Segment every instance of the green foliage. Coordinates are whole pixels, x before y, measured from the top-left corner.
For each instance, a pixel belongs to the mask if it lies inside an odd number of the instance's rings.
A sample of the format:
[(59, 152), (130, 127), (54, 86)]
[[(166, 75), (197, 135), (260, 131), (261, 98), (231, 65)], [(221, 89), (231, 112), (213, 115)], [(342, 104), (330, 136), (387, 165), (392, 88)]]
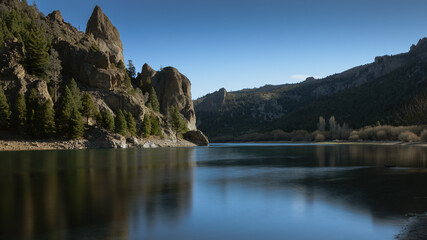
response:
[(32, 90), (31, 88), (27, 97), (27, 104), (26, 102), (27, 110), (27, 126), (28, 132), (34, 135), (34, 132), (37, 128), (37, 122), (36, 113), (38, 109), (40, 104), (39, 101), (39, 95), (36, 89), (32, 87)]
[(7, 100), (4, 92), (1, 86), (0, 87), (0, 129), (7, 129), (9, 125), (9, 120), (10, 114), (9, 105), (7, 102)]
[(146, 106), (153, 110), (153, 111), (158, 112), (159, 112), (159, 104), (158, 99), (156, 93), (156, 92), (152, 86), (151, 88), (148, 101), (147, 100)]
[(122, 111), (120, 110), (119, 110), (116, 116), (115, 123), (115, 132), (124, 136), (128, 135), (127, 134), (127, 122), (125, 117)]
[(80, 90), (77, 85), (77, 84), (73, 77), (68, 85), (69, 90), (70, 90), (73, 97), (74, 105), (78, 108), (76, 109), (80, 110), (82, 109), (82, 105), (81, 94)]
[(74, 108), (71, 114), (69, 121), (69, 131), (67, 135), (72, 139), (78, 139), (82, 137), (83, 137), (84, 131), (84, 126), (83, 124), (81, 115), (79, 111), (75, 108)]
[(45, 69), (49, 61), (49, 56), (48, 52), (49, 48), (48, 43), (44, 35), (43, 31), (34, 25), (31, 29), (30, 36), (28, 40), (25, 44), (26, 53), (25, 60), (25, 66), (28, 72), (39, 77), (45, 76)]
[(52, 137), (55, 133), (55, 116), (52, 102), (51, 101), (47, 101), (44, 105), (39, 107), (40, 111), (41, 111), (37, 120), (39, 124), (38, 132), (39, 131), (40, 131), (42, 137)]
[(153, 135), (158, 136), (162, 135), (160, 127), (158, 118), (154, 115), (152, 115), (150, 116), (151, 124), (151, 129), (150, 134)]
[(110, 131), (114, 131), (115, 125), (115, 121), (110, 111), (106, 110), (103, 112), (102, 113), (102, 127), (107, 130)]
[(134, 118), (130, 112), (126, 112), (125, 115), (126, 115), (127, 127), (127, 128), (129, 132), (132, 136), (136, 136), (136, 124)]
[(126, 68), (124, 62), (122, 60), (118, 60), (120, 61), (117, 63), (117, 66), (118, 68), (123, 70), (126, 71)]
[(83, 94), (82, 101), (82, 115), (86, 117), (87, 119), (87, 123), (89, 123), (89, 118), (93, 118), (97, 116), (98, 114), (98, 112), (90, 94), (86, 92)]
[(151, 124), (151, 119), (147, 113), (144, 116), (143, 122), (142, 125), (142, 133), (143, 137), (149, 137), (151, 134), (152, 127)]
[(15, 104), (13, 109), (12, 114), (13, 125), (18, 127), (22, 127), (25, 125), (26, 119), (27, 109), (25, 100), (25, 96), (21, 93), (19, 93), (15, 101)]
[(59, 100), (59, 106), (57, 110), (57, 125), (58, 129), (62, 134), (67, 135), (67, 134), (70, 130), (70, 126), (69, 125), (71, 116), (74, 110), (75, 109), (76, 109), (73, 96), (70, 89), (66, 85), (64, 92)]
[(99, 52), (100, 50), (98, 46), (94, 44), (92, 44), (89, 48), (90, 51), (95, 52)]
[(150, 77), (147, 77), (145, 81), (142, 82), (142, 84), (141, 89), (144, 94), (146, 93), (150, 93), (152, 86), (152, 82)]
[(424, 91), (414, 96), (412, 100), (406, 105), (405, 105), (401, 111), (398, 115), (399, 122), (405, 125), (423, 125), (427, 124), (427, 91)]
[(186, 122), (181, 114), (177, 105), (172, 105), (174, 106), (169, 107), (168, 112), (168, 119), (171, 124), (173, 129), (177, 132), (178, 135), (182, 135), (182, 133), (184, 133), (188, 131), (188, 128)]
[(132, 60), (128, 60), (128, 62), (127, 75), (132, 79), (134, 79), (136, 76), (136, 69), (134, 65), (133, 64)]

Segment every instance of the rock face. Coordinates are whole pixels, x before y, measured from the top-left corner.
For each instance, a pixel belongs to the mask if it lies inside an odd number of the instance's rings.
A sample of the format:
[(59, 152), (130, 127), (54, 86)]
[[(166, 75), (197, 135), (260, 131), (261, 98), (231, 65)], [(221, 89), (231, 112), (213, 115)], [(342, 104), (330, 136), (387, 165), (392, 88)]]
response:
[(198, 111), (198, 110), (210, 112), (215, 112), (220, 110), (223, 105), (225, 101), (225, 97), (227, 96), (227, 92), (225, 88), (222, 88), (210, 94), (208, 94), (203, 97), (199, 99), (195, 100), (195, 110)]
[(96, 6), (87, 24), (86, 34), (93, 36), (100, 50), (110, 55), (110, 61), (117, 64), (120, 60), (124, 63), (123, 51), (123, 47), (118, 30), (116, 28), (111, 22), (108, 17), (104, 14), (99, 6)]
[(209, 141), (207, 137), (199, 130), (194, 130), (196, 131), (190, 131), (186, 132), (183, 136), (186, 140), (196, 144), (199, 146), (207, 146), (209, 145)]
[(156, 91), (158, 98), (161, 112), (167, 114), (168, 108), (176, 104), (183, 115), (187, 121), (187, 125), (189, 130), (196, 130), (196, 118), (192, 100), (191, 97), (191, 84), (187, 77), (182, 74), (176, 69), (172, 67), (164, 67), (161, 71), (157, 73), (152, 81), (152, 84)]

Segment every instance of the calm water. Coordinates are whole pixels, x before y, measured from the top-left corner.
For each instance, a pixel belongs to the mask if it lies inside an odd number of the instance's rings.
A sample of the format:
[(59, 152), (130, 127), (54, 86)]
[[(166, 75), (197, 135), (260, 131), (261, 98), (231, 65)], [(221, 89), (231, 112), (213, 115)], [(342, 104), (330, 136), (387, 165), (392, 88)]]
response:
[[(7, 152), (0, 153), (0, 239), (183, 239), (187, 240), (222, 239), (369, 239), (394, 239), (405, 219), (405, 212), (427, 212), (427, 148), (400, 146), (337, 145), (241, 144), (219, 144), (208, 147), (152, 149)], [(384, 164), (398, 166), (393, 168), (385, 168)]]

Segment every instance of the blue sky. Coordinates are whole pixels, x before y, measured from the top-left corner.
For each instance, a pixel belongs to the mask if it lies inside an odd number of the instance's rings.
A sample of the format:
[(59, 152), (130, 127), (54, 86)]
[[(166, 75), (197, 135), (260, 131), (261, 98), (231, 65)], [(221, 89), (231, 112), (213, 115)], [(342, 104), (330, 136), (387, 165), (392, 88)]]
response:
[(224, 87), (229, 91), (262, 86), (266, 84), (281, 84), (301, 81), (306, 76), (324, 77), (355, 66), (372, 62), (375, 56), (395, 54), (408, 51), (411, 44), (416, 44), (420, 38), (427, 37), (427, 1), (423, 0), (234, 0), (218, 0), (214, 1), (198, 0), (126, 0), (118, 1), (96, 0), (36, 0), (38, 7), (46, 15), (54, 10), (60, 10), (65, 20), (83, 31), (95, 5), (99, 5), (118, 29), (123, 43), (125, 60), (132, 59), (139, 72), (145, 62), (157, 70), (162, 66), (173, 66), (188, 77), (192, 83), (192, 94), (194, 99)]

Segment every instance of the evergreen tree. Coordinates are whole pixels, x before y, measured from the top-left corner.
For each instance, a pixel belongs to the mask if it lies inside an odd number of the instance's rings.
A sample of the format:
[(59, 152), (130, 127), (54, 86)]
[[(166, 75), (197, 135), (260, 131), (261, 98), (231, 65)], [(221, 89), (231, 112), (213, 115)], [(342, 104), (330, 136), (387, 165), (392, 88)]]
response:
[(76, 82), (75, 81), (73, 77), (68, 85), (68, 87), (72, 94), (74, 103), (78, 110), (80, 110), (82, 109), (82, 105), (81, 94), (80, 89), (78, 87)]
[(40, 115), (40, 119), (38, 119), (38, 123), (40, 124), (39, 129), (39, 131), (41, 131), (43, 137), (49, 137), (53, 136), (54, 133), (55, 135), (55, 117), (54, 112), (53, 105), (51, 101), (47, 101), (44, 105), (40, 107), (41, 111)]
[(128, 64), (127, 73), (130, 78), (133, 79), (136, 77), (136, 69), (134, 65), (133, 64), (132, 60), (128, 60)]
[(152, 86), (151, 82), (152, 82), (150, 77), (146, 77), (148, 78), (144, 81), (142, 83), (141, 89), (144, 94), (146, 93), (150, 93)]
[(159, 112), (159, 103), (157, 97), (156, 92), (152, 86), (149, 94), (149, 98), (146, 105), (148, 107), (154, 111), (157, 112)]
[(128, 135), (127, 134), (127, 124), (126, 119), (122, 111), (120, 110), (119, 110), (116, 116), (115, 123), (115, 132), (124, 136)]
[(74, 109), (76, 109), (74, 102), (73, 96), (68, 86), (66, 86), (64, 92), (59, 100), (60, 102), (59, 108), (57, 110), (57, 126), (59, 131), (66, 135), (69, 130), (69, 125), (71, 116)]
[(168, 112), (169, 114), (169, 121), (171, 124), (173, 128), (177, 133), (179, 135), (189, 130), (188, 129), (186, 122), (181, 114), (177, 105), (174, 105), (170, 107)]
[(25, 44), (26, 53), (25, 60), (25, 64), (27, 71), (31, 74), (41, 77), (45, 74), (45, 69), (47, 65), (49, 60), (49, 56), (48, 51), (49, 47), (44, 35), (43, 31), (33, 24), (31, 28), (30, 36)]
[(159, 124), (158, 118), (154, 115), (152, 115), (150, 116), (151, 120), (151, 130), (150, 134), (152, 135), (156, 135), (157, 136), (161, 135), (161, 130)]
[(10, 114), (9, 105), (7, 102), (7, 100), (4, 92), (1, 86), (0, 87), (0, 129), (7, 129), (9, 125), (9, 120)]
[(72, 111), (69, 121), (69, 132), (68, 134), (69, 138), (74, 139), (78, 139), (82, 137), (83, 137), (84, 131), (84, 126), (83, 124), (81, 115), (79, 111), (75, 108)]
[(126, 115), (127, 127), (127, 128), (129, 132), (132, 136), (136, 136), (136, 124), (134, 118), (130, 112), (128, 112), (124, 115)]
[(59, 56), (58, 52), (54, 49), (52, 48), (50, 52), (49, 61), (46, 67), (45, 71), (48, 78), (49, 83), (52, 85), (53, 90), (51, 94), (53, 98), (54, 102), (56, 102), (58, 93), (57, 93), (59, 82), (61, 79), (61, 69), (62, 71), (61, 61), (59, 60)]
[(27, 126), (28, 132), (34, 135), (34, 131), (38, 130), (37, 129), (36, 122), (37, 122), (36, 113), (38, 110), (40, 104), (39, 101), (39, 95), (36, 89), (32, 88), (29, 92), (29, 93), (26, 106), (27, 106)]
[(12, 113), (13, 125), (16, 126), (21, 127), (25, 125), (27, 112), (26, 104), (24, 95), (21, 93), (19, 93), (15, 101), (15, 103), (14, 108)]
[(86, 92), (83, 94), (82, 101), (82, 115), (86, 117), (87, 119), (87, 124), (89, 124), (89, 118), (93, 118), (97, 116), (98, 114), (98, 112), (90, 94)]
[(113, 117), (111, 113), (107, 110), (105, 110), (102, 114), (102, 127), (107, 130), (110, 131), (114, 131), (115, 126), (115, 122)]
[(151, 128), (152, 130), (151, 123), (151, 119), (148, 115), (148, 113), (147, 112), (144, 116), (144, 117), (142, 125), (142, 131), (143, 137), (149, 137), (151, 134)]

